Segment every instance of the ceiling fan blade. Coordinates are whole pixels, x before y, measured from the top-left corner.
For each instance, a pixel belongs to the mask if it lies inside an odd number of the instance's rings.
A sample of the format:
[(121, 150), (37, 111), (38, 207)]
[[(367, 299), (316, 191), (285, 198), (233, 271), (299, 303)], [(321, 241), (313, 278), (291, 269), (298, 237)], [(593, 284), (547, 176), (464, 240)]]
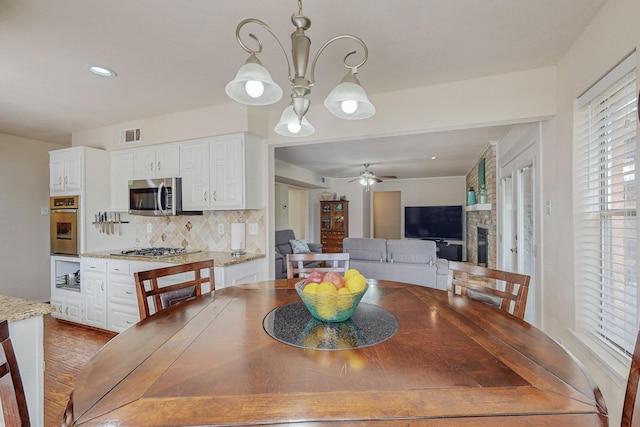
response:
[(376, 175), (377, 178), (388, 179), (397, 179), (397, 176), (385, 175)]
[(383, 182), (383, 180), (376, 176), (376, 177), (373, 178), (376, 182), (381, 183), (379, 182)]

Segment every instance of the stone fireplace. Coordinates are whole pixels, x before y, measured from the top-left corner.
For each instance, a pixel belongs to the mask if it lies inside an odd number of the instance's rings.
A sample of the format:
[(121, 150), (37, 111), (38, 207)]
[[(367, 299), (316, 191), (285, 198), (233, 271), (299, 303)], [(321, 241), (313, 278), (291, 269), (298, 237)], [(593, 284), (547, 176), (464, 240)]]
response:
[[(482, 156), (485, 166), (486, 203), (482, 205), (468, 206), (466, 210), (466, 259), (469, 263), (486, 266), (490, 268), (496, 268), (497, 262), (497, 244), (496, 197), (497, 193), (496, 182), (496, 144), (489, 144)], [(478, 163), (466, 176), (466, 189), (473, 188), (477, 192), (479, 187), (478, 170)]]

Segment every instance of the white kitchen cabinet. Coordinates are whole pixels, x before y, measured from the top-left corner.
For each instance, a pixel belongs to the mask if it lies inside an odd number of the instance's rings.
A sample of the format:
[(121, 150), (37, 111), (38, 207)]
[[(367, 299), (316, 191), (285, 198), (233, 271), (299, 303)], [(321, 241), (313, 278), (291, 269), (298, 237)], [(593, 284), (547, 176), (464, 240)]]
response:
[(84, 316), (83, 323), (90, 326), (105, 329), (107, 328), (107, 270), (107, 260), (91, 258), (83, 258), (81, 262), (81, 275), (84, 297)]
[(264, 208), (262, 185), (263, 181), (261, 173), (262, 167), (260, 160), (262, 147), (258, 139), (248, 134), (234, 134), (221, 137), (213, 138), (210, 147), (211, 189), (212, 194), (211, 203), (211, 208), (215, 210), (250, 209)]
[(50, 303), (56, 309), (51, 315), (53, 317), (78, 323), (82, 323), (83, 319), (83, 300), (82, 285), (76, 281), (69, 285), (65, 280), (65, 276), (72, 274), (75, 275), (80, 271), (80, 259), (66, 256), (50, 256), (50, 270), (51, 292)]
[(49, 168), (50, 170), (50, 194), (57, 194), (75, 192), (80, 192), (83, 187), (83, 151), (76, 148), (71, 148), (53, 151), (55, 152), (50, 152)]
[(215, 267), (214, 270), (215, 285), (216, 289), (221, 289), (226, 287), (245, 284), (255, 282), (262, 280), (263, 264), (266, 258), (262, 258), (222, 267)]
[(83, 303), (80, 294), (74, 295), (52, 294), (50, 300), (50, 304), (54, 307), (56, 311), (51, 313), (51, 316), (61, 319), (77, 323), (83, 323)]
[(143, 271), (172, 265), (173, 264), (138, 261), (120, 260), (108, 260), (107, 264), (108, 284), (108, 311), (107, 316), (108, 322), (107, 329), (116, 332), (121, 332), (140, 321), (135, 282), (133, 276), (135, 272)]
[(111, 156), (110, 179), (111, 184), (110, 191), (110, 201), (111, 211), (120, 212), (128, 212), (129, 206), (129, 180), (134, 179), (134, 153), (130, 150), (124, 150), (120, 151), (112, 151), (110, 155)]
[(211, 139), (203, 139), (180, 144), (180, 175), (182, 178), (182, 208), (187, 211), (202, 210), (210, 209), (210, 184), (211, 180), (210, 175), (210, 149)]
[(134, 149), (134, 179), (164, 178), (169, 177), (180, 176), (180, 163), (179, 158), (180, 152), (180, 148), (178, 144), (165, 144), (146, 148)]
[(140, 320), (139, 315), (135, 285), (130, 261), (108, 260), (108, 325), (107, 329), (117, 332), (122, 332)]

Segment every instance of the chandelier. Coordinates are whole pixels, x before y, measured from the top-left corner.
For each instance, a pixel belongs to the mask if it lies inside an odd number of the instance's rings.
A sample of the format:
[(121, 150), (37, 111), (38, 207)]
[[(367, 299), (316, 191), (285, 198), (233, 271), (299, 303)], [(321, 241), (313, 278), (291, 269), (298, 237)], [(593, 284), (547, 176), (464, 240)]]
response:
[(230, 98), (240, 103), (251, 106), (260, 106), (269, 105), (279, 101), (283, 95), (283, 91), (273, 80), (267, 69), (262, 65), (257, 56), (262, 52), (262, 42), (251, 32), (248, 36), (257, 43), (257, 49), (250, 48), (241, 38), (240, 31), (247, 24), (256, 24), (264, 28), (279, 44), (287, 62), (288, 78), (291, 88), (291, 102), (285, 109), (274, 131), (283, 136), (301, 137), (311, 135), (315, 129), (305, 117), (310, 105), (309, 95), (315, 83), (315, 69), (318, 58), (327, 46), (338, 40), (345, 39), (353, 40), (361, 46), (364, 52), (363, 61), (350, 66), (347, 59), (357, 51), (349, 52), (344, 58), (343, 63), (348, 70), (344, 78), (325, 98), (324, 105), (333, 115), (341, 119), (354, 120), (369, 118), (375, 113), (375, 108), (368, 98), (356, 77), (358, 70), (368, 59), (368, 49), (364, 42), (358, 37), (348, 34), (335, 36), (322, 45), (316, 54), (311, 64), (309, 80), (306, 76), (309, 60), (309, 55), (311, 40), (304, 34), (311, 24), (310, 19), (303, 15), (302, 1), (298, 0), (298, 12), (293, 14), (291, 20), (295, 29), (291, 36), (291, 63), (284, 47), (268, 25), (260, 20), (251, 18), (241, 21), (236, 28), (236, 39), (240, 45), (250, 56), (240, 68), (234, 79), (226, 85), (225, 91)]

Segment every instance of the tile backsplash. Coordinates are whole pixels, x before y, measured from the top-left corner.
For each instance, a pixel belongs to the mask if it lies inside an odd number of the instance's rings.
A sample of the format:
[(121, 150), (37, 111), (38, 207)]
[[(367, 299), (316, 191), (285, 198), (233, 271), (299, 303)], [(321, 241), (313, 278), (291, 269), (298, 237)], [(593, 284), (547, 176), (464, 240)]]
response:
[[(192, 216), (188, 215), (181, 216), (159, 217), (130, 216), (135, 227), (135, 247), (179, 247), (196, 250), (205, 250), (227, 252), (231, 252), (231, 224), (236, 222), (247, 223), (245, 252), (250, 253), (266, 254), (265, 209), (257, 210), (223, 211), (206, 211), (201, 215)], [(249, 224), (257, 224), (258, 234), (249, 234)], [(218, 233), (220, 225), (224, 231), (222, 235)], [(151, 226), (151, 233), (147, 232), (149, 223)]]

